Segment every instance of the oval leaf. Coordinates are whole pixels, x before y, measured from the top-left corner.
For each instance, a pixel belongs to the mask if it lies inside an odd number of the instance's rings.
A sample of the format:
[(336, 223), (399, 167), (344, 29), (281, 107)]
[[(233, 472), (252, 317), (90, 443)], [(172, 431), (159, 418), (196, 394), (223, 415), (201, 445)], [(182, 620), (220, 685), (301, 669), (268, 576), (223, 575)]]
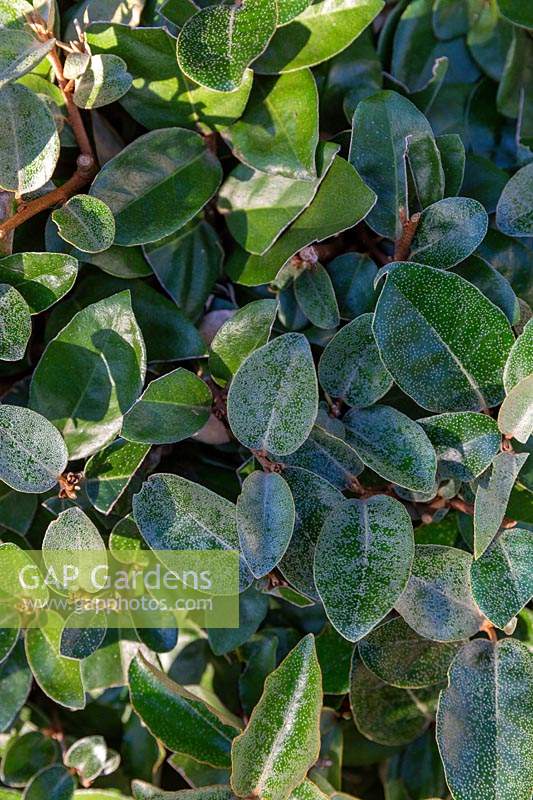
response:
[(108, 249), (113, 243), (115, 236), (115, 222), (112, 212), (106, 204), (97, 198), (86, 195), (77, 195), (69, 200), (62, 208), (52, 213), (52, 220), (57, 224), (59, 236), (64, 240), (83, 252), (96, 253)]

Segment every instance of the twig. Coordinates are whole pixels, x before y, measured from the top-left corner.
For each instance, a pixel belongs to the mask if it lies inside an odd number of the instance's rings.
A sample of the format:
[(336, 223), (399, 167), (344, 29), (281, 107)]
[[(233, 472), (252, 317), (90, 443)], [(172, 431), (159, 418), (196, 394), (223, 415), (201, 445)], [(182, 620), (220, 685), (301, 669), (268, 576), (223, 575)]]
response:
[[(13, 193), (6, 191), (0, 191), (0, 223), (11, 218), (14, 208), (14, 197)], [(0, 256), (7, 256), (12, 253), (13, 241), (13, 234), (0, 239)]]
[(400, 219), (402, 226), (402, 233), (395, 246), (394, 257), (394, 261), (403, 261), (409, 258), (411, 247), (420, 219), (420, 213), (415, 213), (409, 219), (404, 208), (400, 208)]
[(498, 640), (497, 634), (494, 625), (486, 618), (481, 625), (478, 631), (486, 633), (488, 637), (492, 643), (496, 644)]

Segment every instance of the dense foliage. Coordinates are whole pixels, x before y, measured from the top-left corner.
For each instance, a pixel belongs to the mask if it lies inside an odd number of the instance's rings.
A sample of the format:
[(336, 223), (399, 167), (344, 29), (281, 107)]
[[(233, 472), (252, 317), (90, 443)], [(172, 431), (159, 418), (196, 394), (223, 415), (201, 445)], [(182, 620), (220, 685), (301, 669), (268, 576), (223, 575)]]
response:
[[(528, 0), (201, 0), (0, 0), (0, 800), (328, 800), (532, 800), (533, 780), (533, 593), (533, 391), (533, 4)], [(120, 629), (99, 611), (81, 628), (50, 608), (30, 612), (16, 575), (41, 551), (48, 569), (61, 548), (113, 560), (129, 571), (145, 564), (151, 550), (237, 557), (239, 627), (212, 627), (175, 610), (163, 619), (128, 617)], [(74, 592), (67, 583), (55, 588), (68, 609), (91, 592), (81, 579)], [(40, 572), (35, 596), (50, 597)]]

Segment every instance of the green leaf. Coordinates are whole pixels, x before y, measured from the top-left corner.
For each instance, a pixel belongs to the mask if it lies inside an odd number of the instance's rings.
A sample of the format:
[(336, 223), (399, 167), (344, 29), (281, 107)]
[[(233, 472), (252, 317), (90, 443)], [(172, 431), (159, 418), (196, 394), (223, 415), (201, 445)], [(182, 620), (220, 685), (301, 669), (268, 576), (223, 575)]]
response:
[(231, 742), (238, 731), (232, 719), (226, 719), (216, 710), (205, 703), (197, 696), (175, 683), (139, 655), (132, 660), (129, 671), (129, 681), (131, 701), (135, 710), (152, 734), (171, 750), (189, 755), (201, 762), (217, 767), (229, 767), (230, 761)]
[(201, 786), (194, 789), (175, 791), (166, 791), (139, 780), (133, 780), (132, 785), (133, 797), (137, 800), (236, 800), (229, 786), (221, 785), (217, 785)]
[(277, 311), (277, 303), (273, 300), (257, 300), (242, 307), (219, 328), (211, 343), (209, 361), (209, 370), (214, 380), (223, 387), (231, 380), (247, 357), (257, 349), (268, 342)]
[(475, 558), (479, 558), (490, 544), (498, 531), (504, 519), (509, 498), (517, 476), (528, 457), (528, 453), (520, 454), (501, 452), (494, 459), (490, 473), (482, 478), (477, 488), (474, 507), (474, 552)]
[(309, 345), (305, 337), (299, 334), (285, 334), (256, 350), (241, 364), (231, 384), (228, 396), (228, 420), (235, 435), (240, 442), (251, 449), (268, 451), (277, 456), (283, 456), (295, 451), (306, 439), (316, 418), (318, 406), (318, 390), (315, 370)]
[(24, 800), (69, 800), (73, 797), (75, 786), (75, 782), (73, 777), (63, 765), (57, 764), (48, 767), (42, 770), (34, 776), (27, 786), (24, 792)]
[(28, 305), (31, 314), (36, 314), (45, 310), (62, 298), (73, 286), (78, 273), (78, 265), (76, 259), (59, 253), (31, 253), (27, 252), (16, 254), (0, 259), (0, 281), (16, 287)]
[(219, 161), (206, 147), (202, 137), (193, 132), (178, 128), (153, 131), (138, 138), (105, 164), (96, 177), (91, 187), (91, 195), (106, 202), (115, 218), (116, 228), (115, 243), (128, 246), (156, 241), (176, 231), (196, 215), (217, 190), (222, 176)]
[(522, 380), (533, 372), (533, 322), (530, 320), (525, 326), (521, 334), (512, 346), (505, 368), (503, 377), (505, 389), (507, 393)]
[(457, 641), (468, 638), (477, 632), (482, 622), (482, 617), (472, 598), (470, 583), (470, 569), (473, 560), (471, 554), (455, 548), (438, 545), (417, 545), (411, 575), (406, 589), (396, 604), (396, 609), (408, 624), (412, 628), (421, 636), (439, 642)]
[[(134, 518), (146, 543), (154, 550), (239, 550), (239, 544), (236, 520), (236, 510), (234, 504), (204, 487), (179, 476), (170, 474), (153, 474), (143, 485), (141, 491), (133, 497), (133, 510)], [(241, 582), (241, 590), (247, 587), (251, 581), (251, 576), (242, 556), (240, 560)]]
[(216, 7), (203, 9), (187, 20), (178, 37), (177, 50), (178, 64), (187, 76), (198, 83), (213, 90), (229, 92), (238, 88), (242, 81), (246, 69), (265, 49), (276, 28), (278, 15), (276, 0), (244, 0), (241, 6), (229, 7)]
[[(83, 660), (96, 651), (104, 641), (107, 629), (107, 615), (105, 611), (89, 609), (75, 610), (67, 617), (61, 633), (60, 654), (70, 659)], [(88, 627), (78, 627), (81, 623)], [(70, 627), (71, 623), (75, 627)]]
[(37, 493), (45, 492), (55, 486), (59, 476), (66, 468), (68, 456), (66, 447), (62, 437), (48, 420), (31, 410), (18, 406), (0, 405), (0, 479), (9, 486), (19, 491)]
[(271, 174), (299, 180), (316, 180), (315, 153), (318, 142), (318, 94), (314, 77), (310, 70), (306, 69), (289, 74), (272, 77), (256, 78), (247, 106), (241, 118), (224, 132), (236, 157), (250, 167)]
[(29, 305), (17, 289), (7, 284), (0, 283), (0, 361), (17, 361), (23, 359), (32, 330)]
[(326, 266), (331, 278), (335, 290), (340, 312), (342, 318), (350, 320), (373, 310), (377, 296), (374, 286), (374, 282), (377, 272), (376, 264), (367, 256), (359, 253), (346, 253), (329, 262)]
[(533, 404), (532, 400), (533, 390), (533, 373), (513, 387), (503, 402), (498, 415), (498, 425), (502, 433), (507, 437), (512, 437), (525, 444), (533, 432)]
[(321, 184), (313, 201), (293, 223), (264, 256), (248, 255), (242, 250), (236, 250), (228, 260), (226, 270), (231, 277), (238, 282), (248, 285), (256, 285), (272, 281), (287, 261), (300, 250), (313, 242), (322, 240), (353, 226), (367, 215), (375, 202), (375, 195), (363, 182), (355, 170), (343, 159), (337, 156)]
[(237, 795), (243, 797), (252, 795), (271, 800), (286, 800), (302, 781), (319, 754), (319, 722), (322, 699), (321, 673), (317, 658), (313, 634), (309, 634), (303, 638), (278, 667), (267, 679), (262, 697), (254, 709), (245, 731), (234, 740), (232, 747), (232, 787)]
[(464, 260), (473, 253), (485, 237), (488, 225), (487, 213), (481, 204), (474, 199), (453, 197), (441, 200), (423, 211), (416, 232), (411, 251), (411, 260), (430, 266), (445, 269), (455, 265)]
[(115, 222), (112, 212), (106, 204), (94, 197), (87, 195), (77, 195), (69, 200), (64, 206), (52, 213), (52, 219), (58, 227), (58, 232), (60, 237), (81, 251), (95, 253), (108, 249), (113, 243), (115, 236)]
[(35, 495), (22, 492), (17, 492), (5, 484), (0, 482), (0, 525), (5, 528), (23, 536), (27, 534), (38, 507), (38, 500)]
[(448, 688), (442, 693), (437, 716), (437, 740), (444, 765), (447, 783), (456, 800), (484, 800), (490, 796), (505, 800), (529, 800), (533, 775), (529, 754), (533, 745), (533, 733), (531, 729), (533, 686), (531, 675), (531, 655), (523, 644), (514, 640), (506, 640), (494, 644), (486, 640), (478, 639), (465, 645), (456, 658), (450, 670)]
[(473, 596), (481, 610), (492, 623), (502, 629), (511, 621), (530, 600), (533, 595), (533, 533), (528, 529), (516, 527), (501, 532), (479, 559), (472, 564), (471, 573)]
[(343, 418), (349, 432), (348, 441), (365, 464), (382, 477), (398, 485), (417, 492), (430, 492), (434, 489), (437, 463), (435, 451), (429, 439), (420, 425), (392, 407), (376, 405), (370, 408), (352, 410)]
[(9, 729), (16, 718), (20, 710), (25, 703), (32, 685), (32, 675), (26, 660), (22, 639), (19, 639), (8, 658), (0, 664), (0, 690), (2, 694), (2, 702), (0, 706), (0, 731), (5, 731)]
[(454, 478), (458, 480), (468, 482), (479, 476), (490, 464), (500, 449), (501, 438), (496, 422), (488, 415), (471, 412), (452, 412), (418, 420), (434, 447), (437, 454), (439, 474), (445, 478)]
[(449, 667), (462, 643), (442, 643), (423, 638), (407, 625), (400, 616), (383, 623), (368, 634), (358, 645), (358, 653), (366, 667), (384, 682), (398, 688), (415, 689), (439, 684), (446, 679)]
[(332, 282), (327, 271), (319, 262), (312, 264), (303, 264), (294, 281), (294, 290), (296, 299), (302, 311), (312, 324), (319, 328), (328, 330), (338, 327), (340, 320), (339, 311)]
[(490, 300), (503, 311), (511, 325), (517, 324), (520, 318), (520, 306), (516, 295), (507, 279), (497, 270), (480, 257), (473, 255), (461, 264), (453, 268), (453, 271), (474, 285)]
[(350, 700), (352, 712), (356, 726), (367, 739), (383, 745), (404, 745), (415, 739), (427, 728), (431, 721), (436, 698), (436, 689), (432, 687), (416, 690), (398, 688), (385, 683), (364, 666), (354, 654), (351, 677)]
[(108, 105), (120, 99), (130, 88), (132, 84), (132, 76), (128, 73), (126, 62), (118, 56), (111, 54), (93, 55), (86, 69), (76, 82), (74, 94), (74, 102), (80, 107), (86, 109), (97, 108)]
[(32, 12), (33, 8), (31, 4), (25, 0), (0, 0), (0, 27), (4, 28), (17, 29), (25, 28), (27, 23), (26, 19), (26, 15)]
[(433, 19), (433, 27), (437, 38), (446, 40), (465, 35), (468, 31), (469, 26), (468, 11), (466, 4), (463, 0), (436, 0), (434, 8)]
[(242, 647), (240, 652), (246, 664), (239, 677), (239, 697), (244, 711), (249, 716), (251, 712), (261, 697), (265, 679), (276, 667), (276, 655), (278, 640), (276, 636), (258, 634), (253, 636)]
[(80, 662), (60, 656), (60, 644), (63, 621), (57, 612), (48, 609), (46, 623), (34, 628), (29, 628), (26, 634), (25, 644), (28, 663), (38, 684), (46, 695), (59, 705), (74, 710), (85, 708), (85, 690), (82, 682)]
[(531, 9), (527, 4), (523, 4), (520, 0), (498, 0), (498, 6), (502, 15), (511, 22), (516, 25), (524, 27), (524, 28), (533, 29), (533, 13)]
[(256, 589), (253, 584), (239, 595), (239, 623), (237, 627), (227, 628), (210, 628), (207, 633), (211, 649), (215, 655), (226, 655), (247, 642), (256, 632), (267, 614), (269, 606), (268, 597)]
[(168, 444), (178, 442), (191, 436), (203, 427), (208, 419), (212, 402), (211, 392), (206, 383), (189, 370), (179, 368), (149, 383), (144, 392), (125, 415), (121, 434), (126, 440), (147, 444)]
[(350, 641), (358, 641), (389, 613), (407, 585), (414, 553), (413, 529), (408, 513), (399, 501), (385, 496), (377, 496), (365, 501), (351, 500), (332, 512), (325, 521), (316, 545), (314, 568), (315, 582), (329, 620), (340, 634)]
[(346, 695), (349, 690), (350, 684), (350, 668), (354, 645), (338, 634), (339, 633), (328, 623), (316, 638), (317, 655), (322, 673), (324, 694)]
[(84, 472), (85, 488), (88, 498), (96, 510), (104, 514), (109, 514), (128, 486), (149, 451), (149, 447), (119, 438), (93, 455), (86, 463)]
[(510, 326), (503, 313), (482, 295), (480, 291), (458, 275), (424, 266), (400, 262), (388, 274), (385, 286), (378, 301), (374, 318), (373, 329), (383, 362), (398, 385), (422, 407), (432, 411), (468, 410), (479, 411), (498, 404), (503, 398), (503, 368), (514, 339)]
[(18, 79), (34, 69), (47, 55), (55, 45), (55, 39), (51, 38), (44, 42), (40, 42), (33, 36), (24, 31), (14, 30), (0, 30), (0, 89), (10, 82)]
[(15, 192), (19, 195), (35, 191), (45, 184), (52, 177), (59, 155), (60, 147), (59, 138), (54, 119), (45, 102), (33, 92), (19, 83), (5, 86), (0, 93), (0, 188)]
[(232, 92), (213, 91), (191, 81), (176, 66), (176, 40), (162, 27), (147, 27), (131, 28), (126, 25), (95, 22), (88, 27), (86, 33), (93, 53), (115, 54), (124, 60), (133, 79), (132, 87), (119, 101), (128, 113), (139, 123), (150, 130), (178, 125), (194, 129), (197, 123), (212, 130), (230, 124), (243, 113), (252, 86), (253, 74), (251, 70), (246, 70), (242, 83)]
[(266, 52), (254, 65), (254, 69), (260, 73), (273, 74), (280, 72), (290, 72), (318, 64), (337, 55), (355, 40), (380, 12), (383, 7), (383, 0), (341, 0), (333, 6), (326, 0), (315, 0), (288, 24), (278, 28)]
[(223, 251), (219, 240), (213, 228), (203, 220), (184, 228), (164, 239), (144, 246), (144, 254), (161, 285), (187, 317), (194, 321), (201, 315), (206, 301), (217, 279), (221, 273)]
[(448, 133), (436, 137), (436, 142), (439, 149), (443, 169), (445, 178), (445, 196), (455, 196), (459, 194), (463, 182), (466, 158), (464, 145), (460, 136), (454, 133)]
[(63, 759), (66, 766), (74, 769), (82, 781), (90, 783), (95, 780), (101, 773), (105, 766), (107, 758), (107, 748), (105, 740), (102, 736), (95, 735), (79, 739), (72, 744), (65, 753)]
[(2, 765), (2, 781), (10, 786), (21, 787), (26, 785), (33, 775), (51, 764), (58, 759), (59, 749), (57, 742), (38, 731), (30, 731), (19, 736), (10, 741), (5, 750)]
[(350, 149), (350, 160), (366, 183), (377, 194), (378, 202), (368, 215), (367, 221), (371, 228), (383, 236), (396, 240), (401, 233), (400, 209), (407, 210), (407, 178), (405, 158), (406, 138), (422, 136), (432, 138), (433, 134), (430, 125), (422, 113), (408, 100), (395, 92), (383, 91), (361, 101), (357, 107), (353, 120), (353, 131)]
[(91, 455), (115, 437), (121, 427), (123, 415), (137, 398), (141, 390), (145, 373), (145, 352), (143, 339), (132, 311), (129, 291), (125, 291), (80, 310), (48, 345), (33, 375), (30, 392), (30, 405), (49, 419), (64, 435), (70, 458), (81, 458)]
[(289, 486), (281, 475), (274, 473), (264, 473), (257, 471), (249, 475), (244, 482), (237, 503), (237, 527), (240, 545), (244, 556), (254, 576), (259, 578), (272, 571), (285, 553), (293, 532), (295, 517), (295, 505)]
[(341, 329), (326, 346), (319, 362), (318, 373), (320, 384), (330, 396), (343, 400), (349, 406), (365, 406), (373, 404), (387, 393), (392, 386), (392, 379), (382, 363), (372, 331), (373, 314), (362, 314)]
[(444, 196), (445, 184), (445, 176), (441, 161), (440, 151), (432, 134), (426, 133), (407, 136), (407, 156), (416, 194), (420, 208), (423, 209), (441, 200)]
[[(69, 596), (76, 592), (81, 592), (86, 595), (97, 591), (93, 574), (93, 569), (107, 565), (107, 556), (104, 542), (97, 528), (83, 510), (77, 506), (70, 506), (63, 511), (49, 524), (42, 543), (43, 560), (47, 570), (53, 570), (54, 578), (53, 589), (59, 593)], [(77, 567), (77, 576), (73, 579), (65, 568), (65, 564)]]

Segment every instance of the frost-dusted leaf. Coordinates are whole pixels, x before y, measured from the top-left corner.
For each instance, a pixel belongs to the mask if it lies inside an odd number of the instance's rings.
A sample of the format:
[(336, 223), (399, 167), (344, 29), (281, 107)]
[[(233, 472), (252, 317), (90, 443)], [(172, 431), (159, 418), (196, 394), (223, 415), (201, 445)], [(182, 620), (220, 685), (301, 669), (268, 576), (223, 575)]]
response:
[(132, 311), (129, 291), (125, 291), (80, 310), (59, 334), (49, 343), (34, 372), (30, 392), (30, 405), (49, 419), (63, 433), (71, 459), (89, 456), (115, 437), (121, 427), (123, 415), (137, 398), (141, 390), (145, 373), (145, 351), (142, 336)]
[(2, 781), (10, 786), (25, 786), (33, 775), (51, 764), (58, 759), (59, 750), (57, 742), (38, 731), (29, 731), (10, 741), (5, 750), (2, 765)]
[(439, 474), (443, 477), (455, 478), (458, 480), (468, 482), (479, 476), (490, 464), (500, 449), (501, 437), (496, 422), (488, 415), (471, 412), (452, 412), (417, 420), (428, 436), (437, 454)]
[(125, 415), (121, 434), (126, 440), (147, 444), (165, 444), (178, 442), (191, 436), (203, 427), (208, 419), (212, 402), (211, 392), (206, 383), (189, 370), (179, 368), (149, 383), (143, 394)]
[(283, 476), (289, 485), (294, 499), (296, 512), (294, 532), (286, 552), (279, 565), (280, 572), (296, 589), (313, 598), (318, 598), (313, 575), (313, 566), (315, 546), (325, 520), (331, 511), (341, 505), (344, 500), (342, 493), (326, 480), (305, 469), (294, 467), (289, 467), (283, 471)]
[(349, 691), (350, 681), (350, 668), (354, 645), (338, 634), (336, 630), (328, 623), (316, 639), (317, 656), (321, 667), (323, 684), (323, 690), (325, 694), (337, 694), (344, 695)]
[(410, 578), (406, 589), (396, 604), (396, 609), (404, 619), (419, 635), (438, 642), (457, 641), (468, 638), (477, 632), (482, 622), (482, 617), (473, 600), (470, 583), (470, 570), (473, 560), (469, 553), (455, 548), (438, 545), (417, 545)]
[(29, 665), (37, 682), (45, 694), (61, 706), (74, 710), (81, 709), (85, 707), (85, 690), (82, 682), (80, 662), (60, 656), (60, 644), (63, 621), (57, 612), (48, 609), (46, 623), (34, 628), (28, 629), (25, 640), (26, 654)]
[[(196, 788), (176, 791), (167, 791), (139, 780), (134, 780), (132, 783), (132, 789), (134, 800), (235, 800), (235, 796), (229, 786), (223, 785), (200, 785)], [(174, 756), (169, 760), (169, 764), (174, 762)], [(180, 756), (183, 754), (176, 754)]]
[(31, 315), (44, 311), (64, 296), (73, 286), (78, 273), (78, 265), (76, 259), (68, 255), (57, 253), (24, 252), (12, 255), (0, 260), (0, 282), (7, 283), (17, 288), (29, 306)]
[(47, 55), (55, 45), (55, 40), (52, 38), (42, 43), (30, 34), (20, 30), (4, 30), (0, 28), (0, 89), (10, 82), (18, 79), (34, 69)]
[(66, 766), (73, 768), (83, 781), (91, 782), (97, 778), (103, 770), (107, 759), (107, 747), (104, 737), (97, 735), (93, 735), (76, 740), (68, 749), (65, 753), (63, 759)]
[(16, 361), (23, 359), (32, 330), (29, 305), (18, 290), (8, 284), (0, 283), (0, 361)]
[(142, 539), (138, 528), (132, 516), (128, 515), (117, 522), (111, 531), (108, 544), (111, 553), (116, 561), (126, 564), (140, 564), (147, 565), (149, 562), (149, 558), (146, 554), (147, 546)]
[(306, 338), (299, 334), (285, 334), (256, 350), (242, 363), (232, 381), (228, 396), (228, 419), (234, 433), (241, 443), (252, 449), (269, 451), (278, 457), (295, 451), (306, 439), (316, 418), (318, 406), (318, 391), (316, 375), (310, 348)]
[(81, 77), (87, 68), (91, 60), (91, 55), (87, 52), (82, 53), (78, 52), (72, 52), (67, 54), (63, 67), (63, 71), (64, 77), (68, 80), (75, 80)]
[(518, 171), (507, 183), (500, 197), (496, 211), (496, 222), (499, 229), (504, 233), (511, 236), (526, 237), (533, 235), (533, 192), (532, 188), (533, 178), (533, 164), (528, 164)]
[(260, 578), (272, 570), (279, 562), (286, 550), (292, 535), (295, 521), (295, 505), (289, 486), (281, 475), (256, 471), (247, 477), (243, 484), (242, 491), (237, 501), (237, 527), (240, 545), (244, 556), (254, 576)]
[(533, 372), (533, 321), (530, 320), (525, 326), (521, 334), (514, 343), (512, 347), (505, 367), (503, 379), (506, 392), (509, 393), (514, 386)]
[(441, 161), (445, 178), (445, 196), (455, 196), (459, 194), (463, 182), (466, 158), (464, 145), (460, 136), (454, 133), (447, 133), (436, 137), (436, 141), (441, 157)]
[(455, 410), (479, 410), (496, 405), (503, 399), (503, 367), (515, 338), (504, 314), (467, 281), (452, 273), (415, 264), (401, 262), (389, 272), (374, 314), (373, 330), (384, 363), (398, 385), (422, 407), (437, 412)]
[[(42, 543), (43, 561), (47, 569), (52, 569), (55, 576), (53, 586), (54, 590), (62, 594), (70, 594), (77, 591), (92, 593), (97, 590), (92, 569), (107, 564), (105, 545), (98, 529), (82, 509), (77, 506), (71, 506), (60, 513), (49, 525)], [(74, 565), (78, 570), (75, 578), (64, 569), (65, 563)], [(63, 555), (63, 551), (68, 551), (68, 556)]]
[(389, 406), (377, 405), (369, 408), (351, 410), (345, 417), (344, 421), (349, 433), (348, 442), (356, 451), (364, 463), (384, 478), (408, 489), (419, 492), (431, 492), (434, 486), (437, 463), (435, 451), (428, 437), (420, 425), (399, 411)]
[(120, 99), (130, 88), (132, 84), (132, 76), (128, 73), (126, 62), (118, 56), (111, 54), (93, 55), (88, 65), (76, 82), (74, 94), (74, 101), (80, 108), (91, 109), (108, 105)]
[(139, 655), (132, 660), (129, 671), (129, 681), (131, 701), (136, 712), (152, 734), (171, 750), (189, 755), (201, 762), (224, 768), (230, 766), (231, 741), (238, 732), (234, 718), (226, 718), (195, 695), (175, 683)]
[(509, 623), (530, 600), (533, 595), (533, 531), (516, 527), (509, 530), (502, 531), (480, 558), (472, 564), (471, 575), (473, 596), (481, 610), (492, 623), (502, 629)]
[(319, 723), (322, 695), (321, 675), (313, 635), (309, 634), (303, 638), (278, 667), (266, 680), (263, 695), (254, 709), (245, 731), (235, 739), (232, 745), (232, 787), (236, 794), (242, 797), (252, 795), (271, 800), (287, 800), (291, 793), (303, 780), (309, 768), (318, 757), (320, 744)]
[(481, 479), (476, 492), (474, 508), (474, 552), (475, 558), (479, 558), (490, 544), (498, 531), (504, 519), (508, 503), (516, 478), (528, 457), (527, 453), (514, 453), (502, 452), (495, 457), (492, 466), (491, 472)]
[(19, 639), (9, 656), (0, 665), (0, 689), (2, 696), (2, 702), (0, 706), (0, 731), (4, 732), (9, 729), (26, 700), (29, 694), (32, 684), (32, 675), (26, 660), (22, 639)]
[(354, 653), (351, 678), (350, 701), (352, 712), (356, 726), (367, 739), (383, 745), (404, 745), (418, 737), (431, 723), (437, 697), (437, 690), (432, 687), (415, 690), (398, 688), (385, 683), (364, 666)]
[(420, 208), (423, 209), (441, 200), (444, 196), (445, 184), (445, 178), (439, 149), (432, 134), (425, 133), (418, 135), (411, 135), (407, 137), (407, 156), (416, 194)]
[(181, 310), (194, 322), (201, 314), (206, 301), (221, 271), (223, 252), (220, 242), (213, 228), (204, 221), (196, 222), (163, 239), (143, 247), (144, 254), (160, 283)]
[(23, 29), (27, 24), (26, 15), (34, 10), (32, 6), (27, 0), (0, 0), (0, 28)]
[(223, 386), (230, 381), (246, 358), (258, 348), (264, 345), (268, 342), (277, 311), (277, 303), (273, 300), (258, 300), (247, 304), (241, 308), (220, 327), (211, 343), (209, 361), (210, 372), (216, 382)]
[(37, 773), (27, 785), (24, 792), (24, 800), (69, 800), (73, 797), (76, 784), (73, 777), (67, 769), (62, 764), (57, 764), (49, 766)]
[(178, 64), (187, 76), (198, 83), (210, 89), (227, 92), (234, 91), (240, 85), (247, 67), (263, 52), (275, 30), (278, 18), (276, 0), (245, 0), (241, 5), (230, 7), (219, 6), (203, 9), (187, 20), (178, 37), (177, 50)]
[(239, 87), (232, 92), (221, 92), (210, 90), (191, 81), (176, 66), (176, 40), (162, 27), (145, 27), (133, 28), (126, 25), (95, 22), (87, 28), (87, 37), (93, 53), (115, 54), (124, 60), (133, 79), (132, 88), (118, 101), (134, 119), (150, 130), (178, 125), (194, 128), (197, 123), (212, 129), (230, 124), (243, 113), (252, 85), (253, 73), (248, 69)]
[(480, 257), (473, 255), (452, 270), (474, 285), (490, 300), (504, 312), (511, 325), (516, 325), (520, 317), (520, 308), (518, 299), (509, 281), (496, 269)]
[(318, 141), (318, 95), (314, 77), (310, 70), (306, 69), (289, 74), (272, 77), (256, 77), (247, 106), (241, 118), (225, 131), (235, 156), (249, 166), (267, 173), (300, 180), (312, 180), (316, 178), (315, 153)]
[(353, 167), (343, 159), (337, 156), (322, 182), (313, 201), (263, 256), (249, 255), (243, 250), (237, 249), (228, 259), (226, 270), (233, 279), (246, 285), (257, 285), (272, 281), (287, 261), (300, 250), (313, 242), (320, 241), (353, 226), (366, 216), (375, 203), (375, 195), (364, 183)]
[(525, 444), (533, 432), (533, 373), (517, 383), (511, 390), (503, 402), (498, 415), (498, 425), (502, 433), (507, 437), (512, 437)]
[(399, 501), (385, 496), (377, 496), (366, 501), (350, 500), (332, 512), (323, 525), (315, 550), (314, 573), (316, 585), (328, 618), (339, 633), (350, 641), (358, 641), (391, 611), (407, 584), (414, 553), (414, 542), (412, 524), (407, 511)]
[(60, 144), (54, 119), (46, 103), (36, 94), (19, 83), (5, 86), (0, 93), (0, 188), (22, 194), (35, 191), (45, 184), (52, 176), (59, 156)]
[(329, 262), (326, 267), (330, 275), (336, 294), (340, 312), (342, 318), (350, 320), (373, 310), (377, 296), (374, 286), (374, 282), (377, 272), (376, 264), (367, 256), (359, 253), (346, 253)]
[(370, 632), (358, 645), (358, 652), (365, 666), (384, 682), (399, 688), (421, 688), (438, 684), (446, 679), (449, 667), (462, 643), (447, 643), (435, 642), (420, 636), (406, 624), (403, 618), (399, 617), (385, 622)]
[[(154, 550), (239, 550), (239, 542), (236, 521), (236, 510), (234, 504), (204, 487), (173, 474), (153, 474), (143, 485), (141, 491), (133, 497), (133, 515), (145, 542)], [(240, 561), (241, 590), (251, 583), (251, 575), (242, 557)], [(223, 583), (223, 575), (219, 578)]]
[(0, 405), (0, 479), (9, 486), (19, 491), (37, 493), (45, 492), (55, 486), (59, 477), (66, 468), (68, 454), (62, 437), (47, 419), (34, 411), (20, 406)]
[(379, 201), (367, 216), (367, 223), (378, 233), (394, 240), (401, 234), (400, 208), (407, 209), (407, 179), (405, 157), (406, 137), (411, 136), (433, 136), (430, 125), (422, 113), (407, 99), (393, 91), (383, 91), (363, 100), (358, 104), (353, 121), (353, 131), (350, 152), (350, 160), (368, 186), (376, 192)]
[(364, 406), (371, 405), (381, 398), (392, 387), (392, 379), (381, 361), (372, 331), (373, 314), (362, 314), (341, 329), (328, 344), (323, 353), (319, 362), (318, 375), (322, 387), (332, 397), (342, 399), (348, 406)]
[(533, 11), (527, 3), (524, 3), (520, 0), (497, 0), (501, 14), (507, 19), (514, 24), (526, 28), (533, 29)]
[(481, 203), (470, 198), (453, 197), (444, 199), (423, 210), (413, 242), (410, 256), (413, 261), (433, 267), (445, 269), (453, 266), (464, 260), (473, 253), (485, 237), (488, 225), (487, 214)]
[(254, 65), (254, 70), (263, 73), (271, 74), (295, 71), (308, 66), (313, 66), (333, 57), (351, 44), (380, 12), (383, 6), (382, 0), (341, 0), (333, 5), (327, 0), (315, 0), (288, 24), (278, 28), (266, 52)]
[(75, 195), (64, 206), (52, 213), (52, 219), (58, 227), (58, 233), (61, 238), (83, 252), (97, 253), (107, 249), (112, 245), (115, 237), (115, 220), (109, 207), (99, 199), (88, 195)]
[(218, 209), (224, 216), (229, 229), (236, 241), (246, 250), (251, 253), (261, 255), (268, 250), (291, 223), (312, 201), (325, 174), (329, 168), (339, 147), (332, 143), (319, 143), (317, 151), (317, 167), (318, 177), (312, 180), (297, 180), (279, 175), (271, 175), (241, 164), (230, 175), (221, 188), (218, 198)]
[(531, 655), (525, 645), (515, 640), (505, 640), (495, 644), (483, 639), (477, 639), (464, 646), (453, 663), (449, 675), (449, 687), (442, 692), (437, 717), (437, 739), (448, 785), (456, 800), (485, 800), (488, 796), (502, 800), (529, 800), (533, 775), (533, 763), (530, 757), (533, 740), (531, 721), (533, 717), (533, 679), (531, 667)]
[(337, 327), (340, 321), (340, 316), (333, 286), (327, 271), (319, 262), (303, 267), (295, 279), (293, 285), (296, 299), (302, 311), (312, 324), (319, 328), (330, 330)]
[(191, 131), (179, 128), (172, 128), (152, 131), (138, 138), (105, 164), (96, 177), (91, 187), (91, 195), (105, 202), (110, 208), (116, 223), (115, 244), (128, 246), (156, 241), (176, 231), (196, 215), (214, 194), (221, 180), (221, 169), (219, 161), (207, 148), (202, 137)]
[(119, 438), (93, 455), (86, 463), (84, 473), (84, 486), (90, 501), (97, 510), (104, 514), (109, 514), (123, 493), (143, 461), (149, 450), (148, 446)]
[[(60, 654), (68, 658), (80, 660), (87, 658), (101, 646), (105, 638), (107, 627), (107, 612), (91, 609), (80, 611), (73, 611), (66, 619), (61, 633), (60, 648)], [(76, 627), (80, 625), (87, 625), (87, 627)]]

